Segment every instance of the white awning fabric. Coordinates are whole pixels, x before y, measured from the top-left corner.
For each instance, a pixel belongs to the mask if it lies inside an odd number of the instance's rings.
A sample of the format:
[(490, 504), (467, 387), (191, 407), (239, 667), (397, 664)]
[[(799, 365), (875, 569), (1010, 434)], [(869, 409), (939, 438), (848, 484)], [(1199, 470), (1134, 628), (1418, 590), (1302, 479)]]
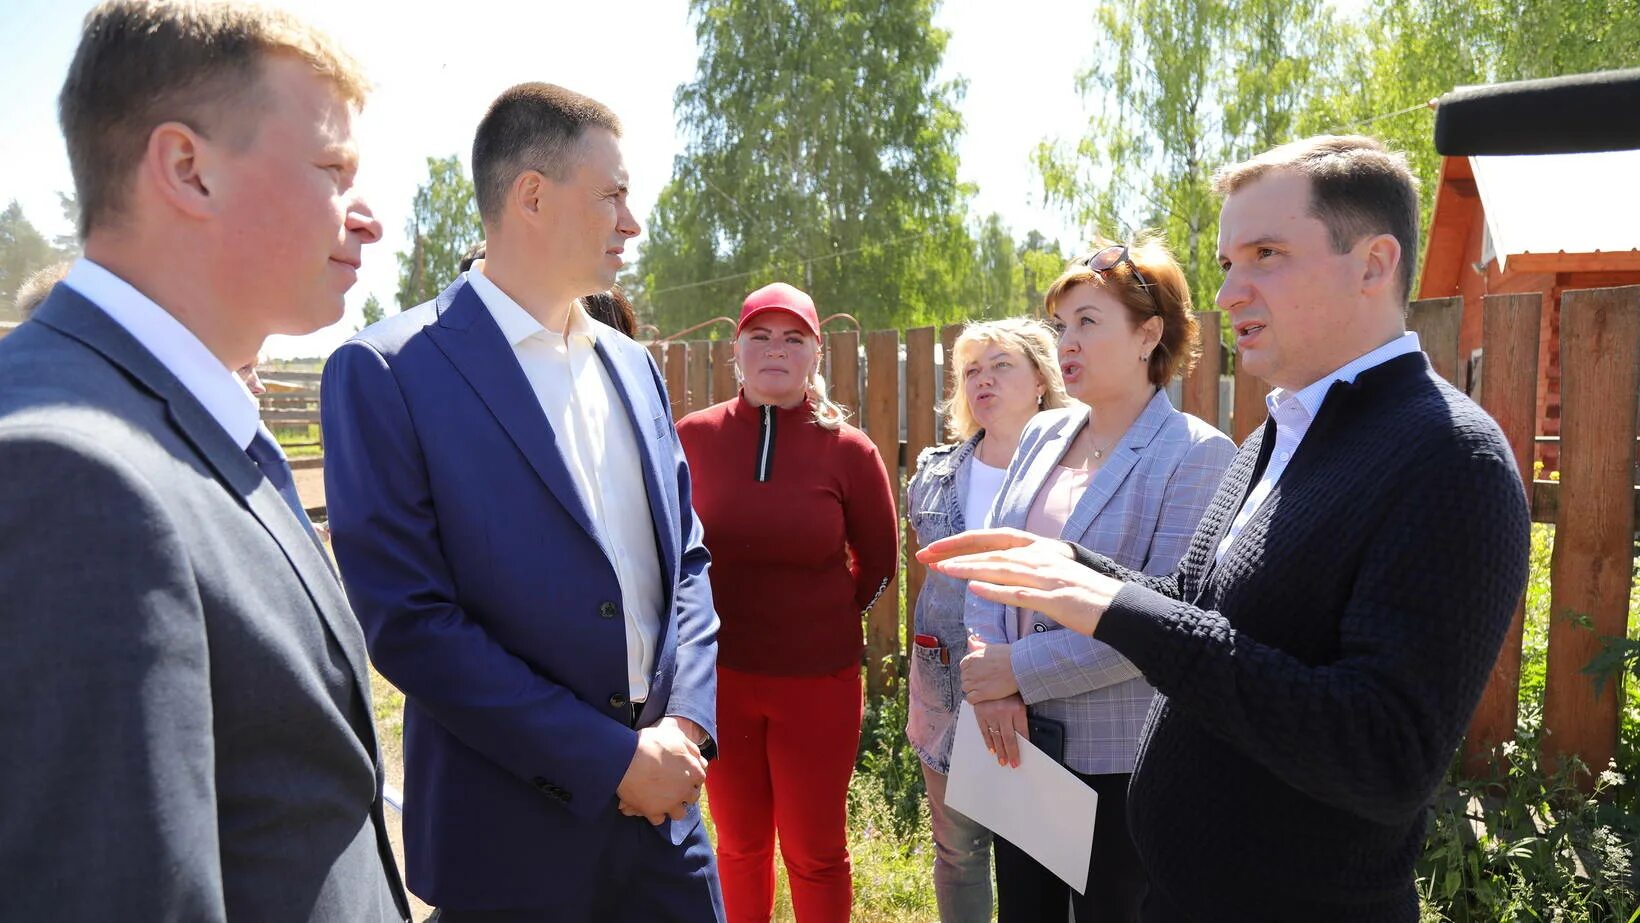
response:
[(1509, 256), (1521, 254), (1585, 253), (1640, 250), (1640, 150), (1610, 152), (1543, 155), (1471, 157), (1470, 161), (1483, 205), (1490, 242), (1502, 269)]

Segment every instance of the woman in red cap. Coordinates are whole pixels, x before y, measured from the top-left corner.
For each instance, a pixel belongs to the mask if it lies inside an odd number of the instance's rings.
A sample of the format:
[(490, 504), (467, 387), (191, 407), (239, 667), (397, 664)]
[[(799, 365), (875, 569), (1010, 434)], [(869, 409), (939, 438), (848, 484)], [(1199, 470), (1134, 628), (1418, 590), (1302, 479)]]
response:
[(890, 479), (873, 444), (861, 431), (844, 423), (845, 412), (827, 398), (820, 370), (819, 320), (811, 297), (791, 286), (777, 282), (753, 292), (744, 302), (733, 348), (742, 391), (732, 399), (684, 417), (676, 427), (692, 471), (694, 506), (712, 556), (710, 578), (719, 618), (718, 756), (707, 778), (725, 907), (729, 921), (768, 921), (774, 904), (774, 848), (777, 832), (796, 914), (805, 923), (847, 922), (853, 897), (846, 837), (846, 795), (860, 736), (863, 701), (859, 670), (864, 645), (861, 616), (891, 579), (897, 566), (896, 516)]

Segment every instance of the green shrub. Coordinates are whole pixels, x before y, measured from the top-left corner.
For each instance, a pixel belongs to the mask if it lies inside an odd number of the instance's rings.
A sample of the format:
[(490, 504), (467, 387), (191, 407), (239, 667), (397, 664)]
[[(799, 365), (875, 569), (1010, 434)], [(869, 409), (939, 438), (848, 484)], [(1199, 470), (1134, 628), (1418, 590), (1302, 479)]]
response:
[(1635, 669), (1636, 635), (1640, 635), (1640, 580), (1632, 583), (1629, 620), (1631, 639), (1608, 639), (1605, 657), (1590, 665), (1609, 694), (1623, 695), (1617, 762), (1595, 773), (1575, 759), (1544, 767), (1540, 755), (1550, 608), (1550, 570), (1554, 533), (1552, 525), (1533, 526), (1530, 576), (1526, 594), (1517, 739), (1504, 748), (1503, 766), (1493, 779), (1463, 780), (1455, 767), (1430, 819), (1429, 834), (1416, 872), (1425, 923), (1479, 923), (1485, 921), (1610, 921), (1630, 923), (1640, 919), (1640, 783), (1633, 774), (1640, 743), (1640, 684), (1623, 678)]

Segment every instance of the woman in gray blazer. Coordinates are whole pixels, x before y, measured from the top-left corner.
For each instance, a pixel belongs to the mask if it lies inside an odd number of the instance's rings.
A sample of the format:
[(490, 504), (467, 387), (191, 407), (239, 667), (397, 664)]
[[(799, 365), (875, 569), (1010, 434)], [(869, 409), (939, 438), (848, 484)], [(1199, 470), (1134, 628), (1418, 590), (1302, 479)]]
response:
[[(1044, 304), (1059, 335), (1059, 360), (1068, 392), (1082, 404), (1037, 416), (1027, 425), (987, 523), (1070, 539), (1144, 573), (1166, 574), (1176, 566), (1235, 451), (1235, 445), (1211, 425), (1175, 409), (1162, 388), (1189, 369), (1201, 351), (1184, 272), (1159, 240), (1149, 240), (1131, 247), (1112, 245), (1073, 262), (1048, 290)], [(1133, 665), (1102, 642), (1066, 630), (1042, 615), (968, 597), (965, 612), (971, 650), (961, 663), (962, 684), (990, 748), (1004, 762), (1017, 765), (1016, 733), (1029, 737), (1027, 715), (1044, 741), (1054, 738), (1064, 764), (1100, 794), (1087, 890), (1081, 896), (1010, 843), (996, 841), (999, 921), (1065, 921), (1068, 902), (1080, 921), (1135, 921), (1146, 882), (1125, 824), (1126, 789), (1153, 691)]]
[[(1068, 402), (1055, 355), (1054, 335), (1042, 322), (1020, 318), (967, 324), (948, 355), (952, 397), (946, 408), (948, 434), (957, 441), (924, 450), (908, 485), (905, 511), (921, 546), (984, 524), (1025, 426), (1037, 413), (1065, 407)], [(934, 873), (935, 894), (941, 923), (988, 923), (992, 920), (990, 832), (978, 823), (945, 807), (944, 791), (960, 693), (959, 664), (967, 649), (964, 615), (967, 582), (930, 572), (915, 601), (913, 652), (906, 733), (923, 764), (935, 850)]]

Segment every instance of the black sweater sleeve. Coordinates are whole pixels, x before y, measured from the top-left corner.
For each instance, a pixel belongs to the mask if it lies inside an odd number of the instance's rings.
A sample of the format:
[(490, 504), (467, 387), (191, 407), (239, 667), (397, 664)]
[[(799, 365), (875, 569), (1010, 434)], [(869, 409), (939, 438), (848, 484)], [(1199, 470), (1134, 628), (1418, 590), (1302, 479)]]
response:
[(1189, 561), (1183, 562), (1171, 573), (1164, 575), (1150, 575), (1121, 565), (1104, 555), (1094, 552), (1075, 542), (1067, 542), (1078, 563), (1124, 582), (1139, 585), (1171, 599), (1184, 599), (1184, 580), (1183, 569)]
[[(1132, 660), (1178, 711), (1308, 796), (1385, 825), (1406, 823), (1420, 811), (1444, 774), (1487, 679), (1526, 579), (1530, 524), (1523, 491), (1511, 460), (1490, 451), (1459, 451), (1419, 467), (1420, 473), (1380, 515), (1343, 613), (1294, 612), (1292, 618), (1338, 618), (1338, 656), (1314, 666), (1238, 630), (1223, 614), (1182, 603), (1176, 581), (1115, 574), (1131, 581), (1118, 593), (1094, 633)], [(1272, 562), (1237, 560), (1236, 568), (1254, 572)], [(1105, 561), (1078, 553), (1082, 561), (1110, 573)], [(1302, 566), (1302, 562), (1273, 562), (1282, 569)]]

